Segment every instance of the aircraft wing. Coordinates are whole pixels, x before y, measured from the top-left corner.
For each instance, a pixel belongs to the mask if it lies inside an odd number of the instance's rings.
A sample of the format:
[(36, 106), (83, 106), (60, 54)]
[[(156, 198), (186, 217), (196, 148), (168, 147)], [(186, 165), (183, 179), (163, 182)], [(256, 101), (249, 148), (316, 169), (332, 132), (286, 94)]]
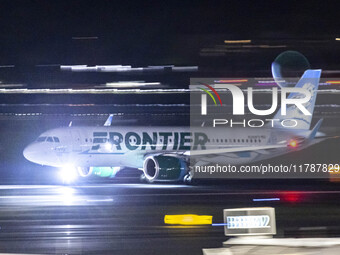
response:
[(202, 150), (192, 151), (194, 150), (184, 152), (183, 154), (187, 156), (196, 156), (213, 154), (217, 154), (232, 153), (250, 151), (263, 151), (271, 149), (284, 148), (288, 147), (287, 146), (286, 144), (278, 145), (272, 145), (256, 146), (238, 147), (224, 148), (214, 149)]
[(340, 137), (340, 136), (336, 135), (338, 136), (328, 136), (324, 135), (326, 136), (315, 136), (314, 139), (322, 139), (326, 140), (327, 139), (339, 139)]

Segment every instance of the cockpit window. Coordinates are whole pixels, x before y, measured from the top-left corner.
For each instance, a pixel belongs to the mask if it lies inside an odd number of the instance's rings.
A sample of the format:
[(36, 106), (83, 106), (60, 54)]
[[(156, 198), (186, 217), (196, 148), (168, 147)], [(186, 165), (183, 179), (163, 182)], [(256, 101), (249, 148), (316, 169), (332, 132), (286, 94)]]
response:
[(53, 137), (54, 141), (55, 142), (59, 143), (60, 141), (58, 137)]
[(53, 142), (53, 141), (52, 137), (48, 137), (47, 140), (47, 142)]
[(36, 141), (39, 142), (44, 142), (45, 141), (47, 137), (43, 136), (42, 137), (38, 137)]

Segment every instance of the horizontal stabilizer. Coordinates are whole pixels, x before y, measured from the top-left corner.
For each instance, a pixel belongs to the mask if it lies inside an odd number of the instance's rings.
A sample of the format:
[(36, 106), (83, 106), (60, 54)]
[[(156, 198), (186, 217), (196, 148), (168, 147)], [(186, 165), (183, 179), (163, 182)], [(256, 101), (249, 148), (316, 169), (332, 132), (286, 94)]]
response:
[(320, 128), (323, 121), (323, 119), (320, 119), (311, 131), (308, 137), (309, 140), (310, 138), (310, 140), (315, 138), (316, 135)]

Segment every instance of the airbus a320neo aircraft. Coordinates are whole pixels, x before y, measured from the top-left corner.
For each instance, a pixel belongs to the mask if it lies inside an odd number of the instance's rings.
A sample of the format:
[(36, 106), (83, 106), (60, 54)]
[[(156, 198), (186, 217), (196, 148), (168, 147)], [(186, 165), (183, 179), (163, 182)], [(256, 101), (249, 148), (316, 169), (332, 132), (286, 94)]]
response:
[[(94, 175), (105, 177), (114, 177), (121, 167), (128, 167), (137, 168), (143, 171), (142, 177), (149, 182), (160, 181), (173, 181), (190, 180), (189, 161), (194, 154), (198, 159), (197, 164), (203, 164), (211, 162), (220, 162), (224, 164), (244, 164), (279, 156), (294, 151), (303, 149), (323, 140), (319, 131), (322, 119), (310, 130), (312, 116), (306, 116), (294, 105), (289, 105), (285, 117), (281, 113), (281, 108), (273, 118), (281, 120), (288, 118), (298, 120), (301, 124), (294, 128), (271, 127), (253, 128), (241, 127), (225, 128), (205, 128), (194, 132), (187, 127), (143, 127), (111, 126), (112, 114), (103, 126), (88, 126), (82, 127), (72, 126), (53, 129), (43, 133), (32, 143), (25, 148), (23, 153), (25, 158), (30, 161), (38, 164), (62, 168), (66, 171), (76, 171), (82, 178)], [(299, 88), (306, 88), (311, 91), (312, 96), (309, 102), (304, 105), (306, 109), (313, 114), (321, 70), (307, 70), (295, 86)], [(298, 93), (291, 93), (287, 98), (299, 98)], [(322, 139), (314, 139), (318, 137)]]

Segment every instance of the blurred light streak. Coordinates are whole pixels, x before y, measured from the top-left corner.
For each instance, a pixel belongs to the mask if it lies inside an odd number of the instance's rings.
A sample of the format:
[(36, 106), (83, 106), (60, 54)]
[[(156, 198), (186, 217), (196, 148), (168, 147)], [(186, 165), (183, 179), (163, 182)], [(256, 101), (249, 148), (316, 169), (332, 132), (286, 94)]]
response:
[(248, 82), (248, 79), (233, 79), (231, 80), (216, 80), (213, 82), (220, 83), (237, 83)]
[(133, 67), (130, 65), (98, 65), (94, 66), (82, 65), (60, 65), (60, 69), (63, 71), (82, 72), (130, 72), (151, 71), (162, 71), (160, 72), (166, 71), (181, 72), (192, 71), (196, 71), (198, 70), (198, 66), (177, 66), (171, 65), (159, 66), (137, 67)]
[(333, 74), (335, 74), (340, 73), (340, 70), (322, 70), (322, 73)]
[(212, 226), (226, 226), (229, 224), (227, 223), (213, 223)]
[(16, 66), (14, 65), (0, 65), (0, 68), (13, 68)]
[(278, 86), (276, 82), (272, 82), (260, 83), (260, 82), (255, 85), (257, 86)]
[(113, 199), (111, 198), (109, 199), (91, 199), (85, 200), (88, 202), (113, 202)]
[(301, 202), (303, 197), (302, 196), (303, 193), (301, 192), (297, 192), (289, 191), (287, 192), (282, 192), (283, 197), (282, 198), (283, 200), (287, 202), (294, 203)]
[(198, 71), (198, 66), (187, 66), (185, 67), (172, 67), (172, 71), (176, 72), (177, 70), (177, 72), (192, 71)]
[(74, 197), (75, 190), (71, 188), (67, 187), (62, 187), (64, 188), (60, 188), (59, 191), (60, 195), (59, 196), (60, 200), (66, 205), (72, 205), (75, 201), (75, 195)]
[(287, 45), (258, 45), (259, 48), (287, 48)]
[(340, 173), (339, 164), (334, 164), (333, 166), (329, 166), (328, 168), (329, 172), (329, 181), (332, 182), (340, 182)]
[[(12, 89), (0, 88), (0, 94), (184, 94), (196, 91), (196, 92), (200, 92), (200, 89), (196, 88), (192, 85), (193, 88), (174, 89), (168, 88), (140, 89), (122, 89), (115, 88), (85, 89), (70, 89), (72, 88), (64, 89), (47, 89), (49, 88), (41, 89), (30, 89), (24, 88), (20, 89), (14, 88)], [(328, 94), (333, 93), (340, 94), (340, 90), (334, 89), (319, 89), (317, 94)], [(264, 93), (272, 93), (272, 90), (268, 88), (261, 88), (253, 90), (252, 92), (261, 94)], [(219, 91), (229, 91), (224, 87), (224, 84), (215, 84), (213, 87)], [(242, 90), (245, 92), (248, 90), (244, 89)]]
[(0, 88), (5, 88), (18, 87), (22, 87), (26, 85), (24, 84), (17, 84), (13, 83), (13, 84), (8, 83), (4, 84), (6, 83), (0, 83)]
[(263, 198), (259, 199), (253, 199), (254, 202), (271, 201), (280, 201), (280, 198)]
[(105, 84), (106, 86), (111, 87), (137, 87), (150, 86), (161, 85), (161, 83), (159, 82), (154, 82), (134, 81), (128, 82), (128, 81), (126, 82), (109, 82)]
[[(264, 80), (260, 80), (260, 81), (257, 82), (260, 83), (275, 83), (275, 81), (273, 80), (266, 80), (268, 81)], [(287, 82), (284, 80), (278, 80), (278, 82)]]
[(329, 80), (331, 81), (326, 81), (326, 83), (331, 84), (340, 84), (340, 80)]
[(238, 44), (243, 43), (251, 43), (251, 40), (224, 40), (224, 43), (229, 44), (230, 44), (237, 43), (235, 44), (240, 43)]

